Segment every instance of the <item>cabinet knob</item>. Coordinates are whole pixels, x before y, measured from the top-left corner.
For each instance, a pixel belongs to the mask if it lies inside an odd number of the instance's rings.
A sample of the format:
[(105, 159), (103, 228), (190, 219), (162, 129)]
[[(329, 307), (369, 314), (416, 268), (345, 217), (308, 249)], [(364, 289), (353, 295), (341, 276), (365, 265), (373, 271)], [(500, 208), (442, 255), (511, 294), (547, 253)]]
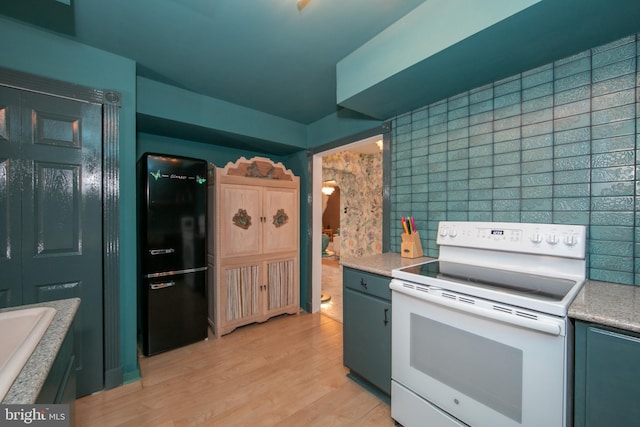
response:
[(366, 282), (365, 283), (363, 278), (361, 278), (360, 283), (361, 286), (365, 289), (367, 289), (368, 286)]

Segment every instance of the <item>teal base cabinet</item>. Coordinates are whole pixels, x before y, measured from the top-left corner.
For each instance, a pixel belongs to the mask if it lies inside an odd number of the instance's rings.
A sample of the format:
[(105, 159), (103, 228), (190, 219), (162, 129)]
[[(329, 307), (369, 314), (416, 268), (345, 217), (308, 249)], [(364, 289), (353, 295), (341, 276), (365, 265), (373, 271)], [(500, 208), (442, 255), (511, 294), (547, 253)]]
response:
[(386, 394), (390, 396), (391, 380), (391, 292), (389, 288), (390, 278), (344, 267), (343, 272), (343, 349), (344, 365), (350, 369), (351, 373), (364, 380)]
[(575, 397), (574, 427), (628, 427), (640, 424), (640, 335), (629, 332), (576, 320), (575, 337)]
[(73, 327), (71, 326), (56, 357), (35, 403), (40, 404), (69, 404), (69, 426), (75, 426), (76, 375), (76, 367), (74, 351)]

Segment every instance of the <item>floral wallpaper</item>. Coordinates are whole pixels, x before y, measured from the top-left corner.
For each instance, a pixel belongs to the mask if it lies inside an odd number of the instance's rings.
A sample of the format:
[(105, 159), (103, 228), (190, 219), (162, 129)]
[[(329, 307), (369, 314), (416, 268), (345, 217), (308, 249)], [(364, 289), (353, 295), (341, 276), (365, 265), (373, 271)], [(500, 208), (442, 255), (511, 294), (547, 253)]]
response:
[(345, 151), (323, 157), (323, 181), (330, 180), (336, 180), (341, 192), (340, 205), (340, 233), (341, 239), (340, 256), (345, 257), (357, 257), (382, 253), (382, 154), (371, 155)]

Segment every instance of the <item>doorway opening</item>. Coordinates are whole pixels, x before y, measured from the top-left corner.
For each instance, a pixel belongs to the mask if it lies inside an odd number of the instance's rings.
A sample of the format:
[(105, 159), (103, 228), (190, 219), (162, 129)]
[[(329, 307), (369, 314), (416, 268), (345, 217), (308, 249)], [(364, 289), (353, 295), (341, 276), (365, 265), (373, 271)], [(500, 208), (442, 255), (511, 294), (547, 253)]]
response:
[(339, 263), (340, 258), (370, 255), (382, 252), (382, 135), (376, 135), (365, 139), (315, 154), (313, 158), (312, 255), (312, 312), (319, 311), (342, 323), (342, 268)]

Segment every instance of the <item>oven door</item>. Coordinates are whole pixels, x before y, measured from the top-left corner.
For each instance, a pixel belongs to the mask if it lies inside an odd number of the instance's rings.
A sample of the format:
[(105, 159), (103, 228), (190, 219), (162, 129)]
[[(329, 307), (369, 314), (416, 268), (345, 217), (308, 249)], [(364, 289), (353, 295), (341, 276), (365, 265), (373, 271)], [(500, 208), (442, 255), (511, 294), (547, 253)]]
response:
[[(568, 374), (567, 334), (571, 327), (565, 318), (546, 316), (463, 295), (392, 280), (392, 417), (399, 422), (424, 417), (431, 413), (433, 419), (450, 417), (450, 423), (438, 422), (437, 425), (460, 425), (457, 420), (475, 427), (546, 426), (567, 426), (570, 415), (567, 392)], [(399, 413), (395, 408), (402, 408), (403, 412), (415, 411), (414, 415)], [(408, 404), (409, 399), (414, 401), (413, 408)]]

